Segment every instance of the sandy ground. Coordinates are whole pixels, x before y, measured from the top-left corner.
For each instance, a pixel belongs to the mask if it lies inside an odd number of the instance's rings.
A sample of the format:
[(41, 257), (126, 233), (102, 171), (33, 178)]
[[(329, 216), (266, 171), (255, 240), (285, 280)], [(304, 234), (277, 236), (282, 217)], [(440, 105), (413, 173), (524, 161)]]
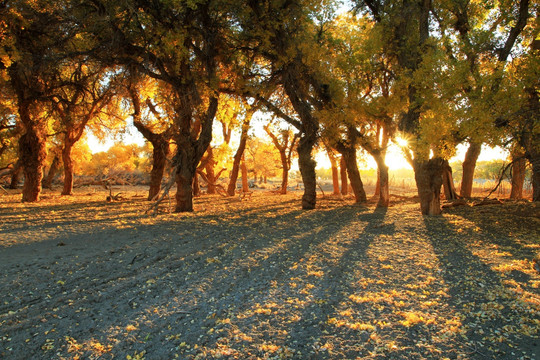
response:
[(374, 203), (354, 205), (351, 198), (320, 197), (316, 211), (300, 210), (300, 192), (284, 196), (261, 191), (244, 201), (208, 195), (195, 200), (195, 213), (146, 215), (145, 188), (119, 188), (126, 200), (110, 203), (105, 202), (106, 192), (98, 188), (82, 188), (72, 197), (62, 197), (51, 191), (38, 204), (22, 204), (18, 194), (0, 195), (0, 359), (403, 359), (540, 359), (540, 277), (531, 266), (531, 260), (540, 250), (540, 206), (529, 203), (506, 203), (502, 205), (453, 208), (440, 217), (422, 218), (414, 201), (395, 203), (385, 211), (375, 209)]

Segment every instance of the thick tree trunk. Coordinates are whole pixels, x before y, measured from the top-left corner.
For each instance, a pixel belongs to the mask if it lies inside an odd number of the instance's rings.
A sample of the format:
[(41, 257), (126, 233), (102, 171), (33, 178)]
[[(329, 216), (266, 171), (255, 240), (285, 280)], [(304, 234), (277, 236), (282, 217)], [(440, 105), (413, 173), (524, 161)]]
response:
[(57, 153), (55, 155), (52, 162), (47, 174), (42, 183), (43, 188), (52, 189), (52, 185), (54, 178), (56, 175), (60, 167), (60, 159)]
[(510, 199), (518, 200), (523, 198), (523, 188), (525, 177), (527, 159), (521, 155), (517, 155), (517, 156), (514, 160), (512, 167), (512, 179)]
[(425, 215), (437, 215), (441, 214), (440, 197), (440, 192), (443, 181), (443, 166), (444, 160), (438, 158), (434, 158), (427, 161), (415, 161), (414, 165), (415, 177), (418, 193), (420, 199), (421, 213)]
[(466, 198), (470, 198), (472, 194), (472, 189), (474, 177), (474, 174), (476, 163), (481, 151), (481, 143), (471, 142), (469, 147), (465, 155), (464, 161), (462, 165), (463, 173), (460, 192), (460, 196)]
[(367, 196), (365, 191), (363, 185), (357, 163), (356, 150), (351, 148), (350, 150), (342, 152), (342, 155), (345, 161), (350, 183), (352, 187), (355, 198), (356, 203), (367, 202)]
[(531, 162), (532, 166), (532, 181), (533, 193), (532, 200), (536, 202), (540, 201), (540, 154), (536, 152), (534, 157), (531, 156), (529, 160)]
[(316, 135), (314, 134), (303, 134), (298, 145), (297, 150), (299, 157), (299, 167), (304, 185), (304, 193), (302, 197), (302, 209), (308, 210), (310, 209), (314, 209), (316, 205), (316, 170), (315, 172), (316, 163), (312, 156), (312, 149), (316, 142)]
[[(282, 164), (283, 168), (282, 173), (282, 180), (280, 193), (282, 194), (286, 194), (287, 193), (288, 181), (288, 173), (289, 171), (287, 158), (285, 154), (283, 154), (282, 159)], [(266, 182), (266, 175), (265, 177), (265, 184)]]
[[(247, 141), (247, 137), (249, 126), (249, 121), (248, 123), (243, 125), (241, 134), (240, 141), (238, 148), (234, 156), (233, 165), (227, 190), (227, 194), (230, 196), (235, 196), (236, 187), (236, 183), (238, 179), (239, 168), (241, 163), (246, 146)], [(245, 169), (245, 163), (242, 170), (242, 179), (246, 178), (246, 182), (247, 184), (247, 169)], [(244, 168), (246, 172), (246, 174), (244, 177)]]
[(346, 164), (345, 160), (343, 156), (341, 156), (340, 163), (340, 167), (341, 187), (341, 194), (343, 195), (347, 195), (348, 193), (348, 180)]
[(331, 166), (332, 175), (333, 193), (334, 195), (338, 195), (340, 194), (339, 181), (339, 172), (337, 164), (337, 162), (335, 154), (331, 153), (331, 149), (327, 148), (327, 152)]
[(248, 172), (244, 157), (242, 154), (241, 166), (242, 186), (242, 190), (244, 193), (249, 191)]
[(161, 137), (152, 142), (153, 149), (152, 162), (152, 167), (151, 171), (149, 192), (148, 196), (148, 200), (153, 200), (159, 193), (161, 189), (161, 185), (166, 165), (167, 159), (169, 152), (169, 144), (167, 140), (161, 135)]
[(455, 189), (452, 173), (452, 169), (448, 161), (449, 160), (445, 160), (443, 166), (443, 187), (445, 198), (448, 201), (454, 200), (458, 199), (458, 195)]
[(39, 130), (28, 121), (26, 122), (26, 132), (19, 140), (19, 152), (21, 161), (23, 168), (23, 173), (25, 177), (22, 194), (22, 202), (35, 202), (39, 201), (39, 196), (42, 189), (41, 187), (41, 183), (43, 176), (43, 165), (46, 158), (46, 145), (41, 135)]
[(193, 198), (192, 185), (194, 177), (193, 172), (189, 170), (187, 166), (183, 166), (178, 169), (176, 176), (176, 182), (177, 186), (176, 199), (176, 205), (175, 212), (189, 212), (193, 211)]
[(378, 167), (378, 171), (379, 199), (376, 207), (389, 207), (389, 180), (388, 167), (385, 163), (385, 156), (381, 154), (382, 155), (373, 155)]
[(73, 163), (71, 155), (73, 144), (69, 143), (65, 143), (62, 152), (62, 157), (64, 168), (64, 182), (63, 189), (61, 195), (72, 195), (73, 189)]

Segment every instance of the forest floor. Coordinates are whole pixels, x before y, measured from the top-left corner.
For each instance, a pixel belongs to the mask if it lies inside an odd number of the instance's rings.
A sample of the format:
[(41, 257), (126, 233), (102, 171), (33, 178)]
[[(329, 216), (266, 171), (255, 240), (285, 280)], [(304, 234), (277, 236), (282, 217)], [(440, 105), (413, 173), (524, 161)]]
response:
[(20, 194), (0, 195), (0, 359), (379, 359), (540, 359), (540, 276), (532, 267), (531, 261), (540, 251), (540, 205), (527, 202), (506, 202), (502, 205), (451, 208), (438, 217), (422, 217), (415, 199), (396, 200), (387, 210), (375, 209), (375, 202), (355, 206), (351, 198), (320, 196), (316, 211), (300, 210), (300, 191), (283, 196), (260, 190), (247, 200), (206, 195), (195, 200), (195, 213), (144, 215), (148, 205), (145, 188), (121, 188), (125, 200), (107, 203), (105, 190), (92, 187), (79, 189), (74, 196), (62, 197), (56, 192), (46, 192), (39, 204), (20, 204)]

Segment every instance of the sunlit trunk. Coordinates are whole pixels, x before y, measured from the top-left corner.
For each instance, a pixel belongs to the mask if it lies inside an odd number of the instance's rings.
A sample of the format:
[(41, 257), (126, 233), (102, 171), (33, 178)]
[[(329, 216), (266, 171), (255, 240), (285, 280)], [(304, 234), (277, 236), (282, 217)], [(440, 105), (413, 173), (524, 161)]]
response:
[(243, 192), (247, 192), (249, 191), (248, 172), (244, 156), (242, 155), (241, 167), (242, 181), (242, 190)]
[[(242, 129), (239, 146), (234, 156), (233, 162), (233, 166), (231, 171), (230, 178), (227, 190), (227, 194), (230, 196), (235, 196), (236, 188), (236, 184), (238, 177), (240, 164), (242, 160), (246, 145), (247, 141), (247, 137), (249, 126), (249, 122), (242, 127)], [(244, 163), (242, 170), (242, 180), (246, 179), (246, 186), (247, 184), (247, 170)], [(243, 174), (245, 169), (245, 175)]]
[(385, 163), (385, 156), (381, 154), (382, 155), (373, 155), (378, 167), (378, 177), (379, 193), (378, 191), (379, 199), (376, 207), (389, 207), (389, 180), (388, 167)]
[(525, 177), (526, 166), (527, 160), (523, 157), (519, 157), (515, 159), (514, 158), (514, 162), (512, 166), (512, 175), (511, 190), (510, 199), (517, 200), (522, 199), (523, 195), (523, 188)]
[(339, 181), (339, 172), (336, 159), (334, 155), (329, 154), (329, 158), (331, 165), (332, 176), (333, 192), (334, 195), (338, 195), (340, 194)]
[(452, 170), (451, 166), (449, 164), (448, 160), (445, 160), (443, 166), (443, 187), (445, 198), (445, 199), (449, 201), (458, 199), (458, 195), (455, 189), (454, 183), (453, 181)]
[(474, 177), (474, 174), (476, 163), (481, 151), (481, 143), (471, 142), (469, 147), (465, 155), (464, 161), (462, 165), (463, 170), (463, 174), (461, 183), (460, 196), (466, 198), (470, 198), (472, 194), (472, 189)]
[(198, 197), (201, 196), (201, 192), (199, 178), (199, 174), (198, 176), (197, 172), (193, 178), (193, 182), (192, 187), (193, 195), (194, 197)]
[(425, 215), (437, 215), (441, 214), (440, 197), (440, 192), (443, 181), (443, 166), (444, 160), (437, 158), (436, 158), (425, 161), (415, 161), (414, 165), (415, 177), (418, 193), (420, 200), (421, 213)]
[(207, 150), (207, 156), (208, 156), (205, 168), (206, 172), (207, 180), (207, 194), (216, 194), (216, 183), (217, 179), (216, 178), (214, 169), (215, 165), (215, 162), (213, 153), (213, 149), (210, 145)]

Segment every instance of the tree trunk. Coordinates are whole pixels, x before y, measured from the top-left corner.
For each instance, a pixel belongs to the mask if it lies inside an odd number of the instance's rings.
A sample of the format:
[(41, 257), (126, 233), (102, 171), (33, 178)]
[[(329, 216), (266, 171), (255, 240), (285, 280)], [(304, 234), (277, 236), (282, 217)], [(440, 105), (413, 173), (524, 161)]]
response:
[(199, 180), (199, 174), (195, 174), (195, 175), (193, 178), (193, 182), (192, 186), (193, 190), (193, 195), (194, 197), (198, 197), (201, 196), (201, 192)]
[(42, 183), (43, 187), (51, 190), (52, 188), (52, 184), (57, 172), (60, 167), (60, 160), (58, 154), (55, 154), (53, 160), (46, 176)]
[(522, 156), (524, 155), (516, 155), (512, 167), (512, 181), (510, 199), (518, 200), (523, 198), (523, 188), (525, 177), (527, 159)]
[(216, 182), (217, 180), (215, 174), (214, 168), (216, 163), (215, 162), (213, 153), (213, 149), (210, 145), (207, 150), (207, 159), (205, 169), (206, 169), (207, 183), (207, 194), (216, 194)]
[(331, 165), (332, 176), (333, 192), (334, 195), (338, 195), (340, 194), (339, 183), (339, 172), (337, 164), (337, 162), (335, 154), (331, 154), (330, 151), (332, 150), (327, 150), (328, 155)]
[(46, 158), (46, 144), (36, 126), (32, 126), (30, 121), (26, 121), (26, 132), (19, 140), (19, 152), (25, 178), (22, 193), (22, 202), (35, 202), (39, 201), (39, 196), (42, 189), (41, 187), (41, 183), (43, 176), (43, 165)]
[(441, 214), (440, 197), (440, 191), (443, 181), (443, 166), (444, 160), (438, 158), (434, 158), (426, 161), (421, 161), (415, 160), (414, 165), (415, 177), (418, 193), (420, 199), (421, 213), (425, 215), (437, 215)]
[[(281, 157), (281, 159), (283, 168), (282, 173), (282, 178), (281, 189), (280, 193), (282, 194), (286, 194), (287, 193), (288, 181), (288, 174), (289, 170), (288, 165), (288, 160), (286, 155), (284, 151)], [(265, 177), (265, 184), (266, 182), (266, 175)]]
[(22, 165), (20, 159), (19, 159), (15, 165), (11, 177), (10, 186), (9, 184), (9, 189), (17, 189), (18, 185), (19, 184), (22, 171)]
[(152, 167), (151, 171), (149, 192), (148, 196), (148, 200), (152, 200), (159, 194), (167, 160), (167, 157), (170, 151), (169, 148), (169, 142), (160, 133), (161, 137), (151, 142), (153, 147), (152, 163)]
[(316, 170), (315, 172), (316, 163), (312, 156), (312, 149), (316, 142), (316, 134), (303, 134), (298, 145), (297, 150), (299, 157), (299, 167), (304, 185), (304, 193), (302, 197), (302, 209), (307, 210), (314, 209), (316, 205)]
[(340, 167), (341, 187), (341, 194), (343, 195), (347, 195), (348, 193), (348, 183), (347, 170), (345, 160), (343, 156), (341, 156), (340, 163)]
[(349, 178), (353, 191), (355, 198), (356, 203), (366, 202), (367, 198), (366, 193), (364, 189), (357, 163), (356, 151), (355, 149), (351, 149), (343, 152), (342, 155), (345, 161), (347, 171)]
[(472, 189), (474, 177), (474, 174), (476, 163), (481, 151), (481, 143), (471, 142), (469, 147), (465, 155), (464, 161), (462, 165), (463, 173), (460, 192), (460, 196), (466, 198), (470, 198), (472, 194)]
[[(242, 127), (242, 129), (239, 146), (234, 156), (233, 165), (227, 190), (227, 194), (230, 196), (235, 196), (236, 187), (236, 183), (238, 179), (238, 176), (240, 164), (243, 159), (244, 149), (245, 151), (248, 136), (249, 122), (246, 123)], [(243, 166), (242, 171), (242, 180), (247, 179), (247, 170), (244, 163), (242, 162)], [(244, 169), (246, 173), (244, 176)]]
[(532, 200), (536, 202), (540, 201), (540, 154), (535, 152), (534, 156), (530, 156), (529, 160), (532, 165), (532, 181), (533, 193)]
[(246, 165), (244, 156), (242, 155), (241, 167), (242, 181), (242, 190), (243, 192), (247, 192), (249, 191), (248, 174), (247, 166)]
[(379, 199), (376, 207), (389, 207), (389, 180), (388, 167), (385, 163), (385, 156), (381, 154), (377, 155), (373, 155), (378, 167), (378, 171)]
[(66, 142), (62, 151), (62, 158), (64, 166), (64, 184), (63, 188), (62, 195), (72, 195), (73, 189), (73, 164), (71, 154), (72, 149), (73, 145), (72, 143)]
[(446, 200), (449, 201), (458, 199), (458, 195), (455, 189), (452, 173), (452, 169), (448, 161), (449, 160), (445, 160), (443, 166), (443, 188)]

